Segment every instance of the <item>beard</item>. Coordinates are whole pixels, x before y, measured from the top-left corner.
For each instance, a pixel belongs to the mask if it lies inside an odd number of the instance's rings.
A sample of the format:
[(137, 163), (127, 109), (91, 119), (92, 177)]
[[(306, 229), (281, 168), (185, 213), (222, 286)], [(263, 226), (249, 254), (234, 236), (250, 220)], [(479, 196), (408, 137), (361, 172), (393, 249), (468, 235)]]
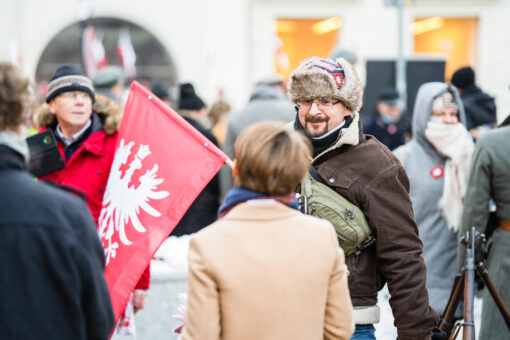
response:
[[(305, 118), (305, 124), (304, 128), (307, 134), (312, 138), (319, 137), (328, 132), (328, 126), (329, 118), (324, 116), (310, 116)], [(316, 125), (314, 124), (319, 124), (318, 123), (321, 125)], [(321, 123), (326, 123), (324, 124), (320, 124)]]

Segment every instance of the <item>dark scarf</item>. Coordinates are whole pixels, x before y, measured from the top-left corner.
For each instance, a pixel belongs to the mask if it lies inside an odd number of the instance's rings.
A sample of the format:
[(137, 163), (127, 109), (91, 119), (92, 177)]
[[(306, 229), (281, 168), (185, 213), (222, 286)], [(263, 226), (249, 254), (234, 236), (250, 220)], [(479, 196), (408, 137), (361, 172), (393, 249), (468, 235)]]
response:
[(294, 193), (287, 195), (275, 196), (271, 196), (265, 193), (261, 193), (249, 190), (245, 188), (239, 187), (232, 187), (227, 194), (224, 204), (220, 207), (218, 213), (218, 217), (220, 218), (227, 214), (232, 208), (241, 203), (254, 199), (273, 199), (288, 206), (297, 210), (299, 210), (299, 206), (296, 198)]
[(313, 138), (307, 134), (305, 129), (301, 124), (299, 120), (298, 114), (296, 114), (296, 118), (294, 124), (295, 130), (299, 131), (305, 134), (306, 137), (312, 142), (313, 148), (313, 156), (314, 158), (326, 150), (334, 144), (338, 140), (341, 130), (349, 127), (353, 120), (352, 115), (345, 117), (345, 124), (339, 129), (333, 133), (324, 138)]

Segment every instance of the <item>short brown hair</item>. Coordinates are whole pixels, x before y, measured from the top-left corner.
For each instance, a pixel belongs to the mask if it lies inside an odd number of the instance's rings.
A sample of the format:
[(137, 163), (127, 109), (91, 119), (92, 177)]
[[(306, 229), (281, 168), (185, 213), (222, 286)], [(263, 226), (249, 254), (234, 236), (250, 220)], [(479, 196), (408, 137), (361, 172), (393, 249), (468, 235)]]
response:
[(245, 129), (236, 140), (234, 148), (234, 153), (238, 171), (238, 177), (235, 184), (253, 191), (269, 194), (274, 196), (288, 194), (294, 190), (307, 173), (310, 162), (311, 152), (310, 142), (301, 134), (295, 131), (291, 127), (287, 128), (284, 123), (274, 122), (261, 122)]
[(16, 128), (20, 125), (23, 124), (28, 115), (28, 109), (30, 106), (32, 99), (32, 89), (30, 85), (30, 81), (23, 75), (20, 69), (10, 63), (0, 62), (0, 130), (3, 130), (7, 128)]

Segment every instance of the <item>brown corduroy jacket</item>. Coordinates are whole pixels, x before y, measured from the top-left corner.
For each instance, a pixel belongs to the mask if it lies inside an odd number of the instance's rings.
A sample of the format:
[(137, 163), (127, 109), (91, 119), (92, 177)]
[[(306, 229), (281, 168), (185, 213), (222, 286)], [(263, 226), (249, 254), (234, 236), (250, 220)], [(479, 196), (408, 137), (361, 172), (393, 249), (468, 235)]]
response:
[(362, 133), (361, 124), (357, 113), (350, 126), (343, 130), (337, 142), (313, 160), (313, 164), (323, 179), (340, 194), (362, 209), (376, 239), (376, 243), (359, 254), (346, 257), (346, 263), (350, 272), (348, 279), (350, 293), (355, 311), (354, 315), (356, 323), (356, 309), (365, 306), (376, 306), (378, 291), (387, 283), (391, 295), (390, 302), (398, 331), (399, 340), (407, 339), (411, 340), (430, 339), (432, 328), (438, 324), (438, 315), (429, 305), (428, 293), (426, 287), (426, 266), (422, 257), (423, 247), (414, 218), (412, 206), (409, 196), (409, 181), (404, 169), (391, 151), (373, 137)]

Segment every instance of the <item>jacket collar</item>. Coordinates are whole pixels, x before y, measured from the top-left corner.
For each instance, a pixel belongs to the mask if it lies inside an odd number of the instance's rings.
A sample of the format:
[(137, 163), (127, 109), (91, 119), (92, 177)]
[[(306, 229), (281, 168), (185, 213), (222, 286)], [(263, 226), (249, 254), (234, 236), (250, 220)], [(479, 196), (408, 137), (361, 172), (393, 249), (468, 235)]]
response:
[(0, 145), (0, 171), (7, 169), (25, 170), (26, 167), (23, 156), (17, 152), (13, 149), (5, 145)]
[(221, 220), (234, 221), (264, 221), (287, 218), (288, 217), (301, 214), (298, 210), (292, 209), (281, 203), (275, 201), (271, 202), (259, 200), (250, 201), (239, 204), (230, 210)]
[(362, 137), (362, 133), (361, 124), (358, 113), (354, 111), (353, 116), (353, 120), (348, 127), (341, 130), (337, 141), (324, 151), (315, 157), (312, 162), (316, 160), (327, 153), (333, 150), (338, 149), (344, 145), (350, 145), (354, 146), (358, 145)]
[(92, 116), (91, 132), (89, 136), (83, 141), (83, 148), (90, 153), (96, 156), (102, 156), (104, 151), (104, 146), (106, 134), (103, 128), (103, 123), (100, 117), (94, 112)]
[(29, 158), (29, 149), (26, 140), (16, 133), (12, 132), (0, 131), (0, 147), (1, 147), (0, 151), (4, 150), (4, 153), (15, 153), (17, 157), (18, 157), (22, 160), (24, 164), (28, 164)]
[(105, 140), (106, 134), (103, 130), (99, 130), (101, 131), (93, 132), (83, 143), (83, 148), (90, 153), (96, 156), (104, 156)]
[[(103, 129), (103, 123), (100, 118), (97, 114), (93, 113), (91, 117), (92, 122), (90, 128), (91, 132), (87, 133), (86, 139), (81, 142), (83, 149), (96, 156), (103, 156), (104, 154), (106, 132)], [(48, 129), (48, 127), (42, 127), (39, 131), (39, 133), (44, 131)]]

